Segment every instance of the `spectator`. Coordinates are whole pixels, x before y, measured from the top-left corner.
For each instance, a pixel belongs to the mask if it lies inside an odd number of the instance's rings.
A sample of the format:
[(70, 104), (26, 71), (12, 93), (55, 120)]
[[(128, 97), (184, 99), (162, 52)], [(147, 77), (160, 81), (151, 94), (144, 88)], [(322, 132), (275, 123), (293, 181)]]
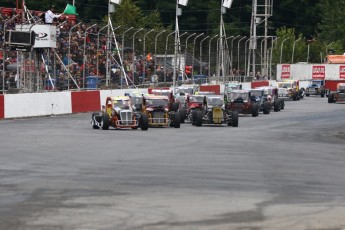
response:
[(54, 18), (58, 18), (62, 15), (60, 14), (56, 14), (52, 13), (54, 12), (54, 6), (52, 5), (50, 9), (51, 10), (48, 10), (45, 14), (45, 24), (52, 24), (54, 20)]

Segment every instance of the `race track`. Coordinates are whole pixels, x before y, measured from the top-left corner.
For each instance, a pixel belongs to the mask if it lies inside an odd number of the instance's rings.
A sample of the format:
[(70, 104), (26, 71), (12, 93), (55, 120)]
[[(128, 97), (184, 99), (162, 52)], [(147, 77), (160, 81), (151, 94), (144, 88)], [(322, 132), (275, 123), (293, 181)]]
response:
[(286, 102), (285, 110), (254, 118), (250, 116), (240, 117), (238, 128), (210, 126), (195, 127), (188, 123), (182, 124), (180, 129), (170, 128), (151, 128), (147, 131), (135, 130), (92, 130), (90, 123), (91, 113), (35, 118), (0, 120), (0, 229), (41, 230), (114, 230), (156, 230), (160, 229), (185, 230), (267, 230), (310, 230), (345, 229), (345, 104), (327, 104), (327, 98), (311, 97), (297, 102)]

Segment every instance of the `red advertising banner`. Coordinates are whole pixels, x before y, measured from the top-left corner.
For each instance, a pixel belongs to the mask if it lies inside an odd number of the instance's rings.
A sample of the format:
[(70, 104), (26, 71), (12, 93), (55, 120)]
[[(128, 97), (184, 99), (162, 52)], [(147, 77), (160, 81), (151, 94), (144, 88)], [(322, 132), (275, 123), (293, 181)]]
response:
[(345, 66), (343, 65), (342, 64), (339, 68), (340, 73), (339, 77), (340, 75), (340, 79), (345, 79)]
[(282, 65), (282, 72), (281, 76), (282, 80), (284, 78), (290, 78), (290, 72), (291, 68), (290, 65)]
[(313, 66), (312, 69), (312, 79), (325, 79), (325, 66)]

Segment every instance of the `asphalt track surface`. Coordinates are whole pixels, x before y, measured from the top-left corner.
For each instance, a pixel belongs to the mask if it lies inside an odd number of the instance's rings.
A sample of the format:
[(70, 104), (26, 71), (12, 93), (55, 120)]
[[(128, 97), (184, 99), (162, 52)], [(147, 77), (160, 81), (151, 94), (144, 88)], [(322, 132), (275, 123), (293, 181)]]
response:
[(171, 229), (214, 230), (232, 229), (239, 230), (300, 230), (336, 230), (345, 229), (345, 104), (328, 104), (326, 98), (309, 97), (297, 102), (286, 102), (286, 110), (256, 117), (240, 117), (239, 128), (209, 126), (195, 127), (187, 123), (182, 125), (180, 129), (170, 128), (151, 128), (147, 131), (133, 130), (93, 130), (89, 122), (91, 113), (36, 118), (0, 120), (0, 229), (7, 230), (80, 230), (143, 230)]

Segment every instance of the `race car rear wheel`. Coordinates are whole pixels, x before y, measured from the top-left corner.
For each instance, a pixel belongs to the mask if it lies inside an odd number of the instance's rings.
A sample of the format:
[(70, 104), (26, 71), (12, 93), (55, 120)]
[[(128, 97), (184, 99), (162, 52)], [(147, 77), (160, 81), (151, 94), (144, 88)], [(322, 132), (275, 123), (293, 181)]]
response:
[(330, 95), (329, 93), (328, 99), (328, 103), (334, 103), (335, 102), (334, 99), (334, 95), (332, 92)]
[(239, 117), (238, 111), (233, 111), (232, 114), (231, 121), (228, 122), (228, 126), (237, 127), (238, 127)]
[(269, 103), (268, 102), (264, 102), (263, 105), (263, 114), (269, 114)]
[(142, 113), (140, 119), (140, 123), (139, 123), (141, 130), (148, 130), (149, 124), (148, 119), (148, 115), (146, 113)]
[(196, 123), (195, 121), (196, 126), (200, 127), (201, 125), (202, 127), (202, 111), (196, 111)]
[(251, 107), (252, 118), (253, 117), (257, 117), (259, 112), (259, 109), (258, 104), (254, 103), (253, 103)]
[(273, 104), (274, 110), (276, 112), (280, 111), (279, 110), (280, 105), (279, 104), (279, 99), (275, 100)]
[(102, 130), (108, 130), (110, 125), (110, 119), (108, 113), (103, 113), (101, 120), (101, 126)]
[(180, 109), (180, 123), (185, 123), (186, 111), (185, 109)]
[(197, 111), (193, 110), (191, 112), (192, 117), (191, 115), (192, 119), (192, 125), (196, 125), (196, 112)]
[(93, 129), (99, 129), (99, 125), (98, 127), (95, 123), (95, 121), (100, 122), (100, 118), (99, 120), (100, 116), (99, 118), (99, 113), (92, 113), (92, 122), (91, 120)]
[(284, 99), (278, 99), (280, 103), (280, 109), (283, 110), (284, 110), (285, 106), (285, 102)]
[(177, 111), (174, 115), (174, 128), (180, 128), (180, 122), (181, 124), (180, 119), (180, 113), (178, 112)]

